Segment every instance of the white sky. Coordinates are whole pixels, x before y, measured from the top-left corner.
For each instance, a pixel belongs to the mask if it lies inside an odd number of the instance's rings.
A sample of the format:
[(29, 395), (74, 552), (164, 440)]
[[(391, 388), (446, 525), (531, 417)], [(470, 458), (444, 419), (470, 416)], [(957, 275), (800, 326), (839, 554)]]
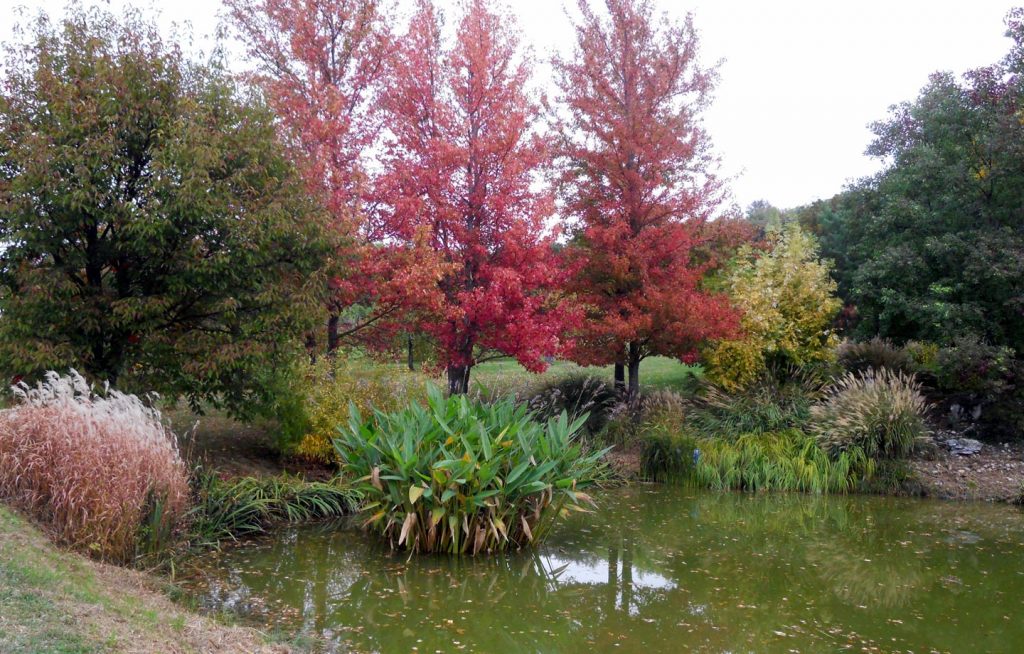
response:
[[(889, 105), (914, 98), (933, 70), (960, 72), (997, 61), (1008, 49), (1002, 19), (1014, 2), (1006, 0), (862, 0), (843, 2), (831, 0), (655, 0), (662, 9), (678, 16), (692, 10), (702, 37), (704, 62), (709, 63), (725, 58), (716, 99), (705, 119), (723, 163), (723, 172), (732, 178), (733, 199), (742, 206), (761, 198), (781, 207), (790, 207), (833, 195), (848, 181), (876, 171), (878, 163), (862, 155), (871, 138), (867, 123), (885, 117)], [(573, 38), (564, 9), (565, 0), (506, 0), (538, 57), (572, 45)], [(134, 0), (131, 4), (158, 12), (161, 25), (190, 22), (200, 48), (211, 41), (221, 8), (219, 0)], [(0, 0), (0, 40), (9, 40), (16, 17), (13, 7), (40, 8), (58, 16), (66, 0)], [(100, 0), (116, 9), (126, 0)], [(441, 6), (455, 5), (457, 0), (437, 0)]]

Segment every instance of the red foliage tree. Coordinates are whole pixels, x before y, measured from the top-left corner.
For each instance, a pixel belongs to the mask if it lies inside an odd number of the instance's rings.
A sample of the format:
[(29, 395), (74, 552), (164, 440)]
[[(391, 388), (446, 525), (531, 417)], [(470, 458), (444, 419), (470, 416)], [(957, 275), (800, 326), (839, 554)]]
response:
[[(260, 86), (281, 120), (283, 134), (303, 172), (312, 192), (323, 199), (344, 239), (336, 255), (337, 273), (329, 280), (327, 349), (333, 351), (344, 337), (367, 333), (366, 328), (374, 325), (377, 342), (387, 342), (391, 334), (408, 311), (435, 309), (440, 297), (432, 291), (441, 272), (440, 262), (424, 235), (404, 226), (377, 220), (382, 214), (373, 210), (372, 184), (367, 171), (368, 154), (378, 142), (384, 119), (380, 107), (381, 89), (394, 43), (380, 0), (225, 0), (232, 20), (256, 66), (251, 78)], [(344, 311), (356, 305), (364, 307), (363, 312)], [(341, 326), (343, 311), (348, 324)]]
[(399, 42), (384, 99), (390, 135), (383, 159), (384, 174), (377, 189), (389, 209), (381, 223), (429, 227), (433, 245), (449, 267), (439, 284), (445, 303), (438, 319), (424, 321), (422, 328), (437, 340), (440, 364), (447, 369), (450, 393), (467, 391), (471, 366), (493, 356), (513, 356), (529, 370), (544, 370), (546, 357), (560, 352), (567, 311), (555, 296), (564, 278), (553, 254), (553, 240), (544, 223), (554, 210), (551, 196), (534, 188), (536, 172), (549, 155), (535, 130), (539, 108), (527, 93), (530, 65), (518, 50), (518, 36), (488, 0), (471, 0), (466, 6), (452, 47), (441, 36), (439, 15), (430, 0), (421, 0), (406, 36)]
[(725, 298), (702, 290), (700, 281), (713, 262), (706, 255), (711, 231), (703, 227), (723, 202), (723, 186), (714, 174), (716, 164), (699, 117), (715, 81), (715, 72), (697, 64), (698, 40), (690, 17), (679, 23), (655, 16), (651, 0), (604, 0), (606, 12), (596, 13), (587, 0), (578, 0), (582, 18), (576, 27), (577, 45), (573, 58), (554, 60), (561, 96), (559, 124), (563, 170), (560, 187), (567, 212), (577, 225), (568, 255), (581, 265), (572, 287), (587, 309), (588, 319), (577, 333), (576, 360), (586, 364), (617, 364), (617, 382), (622, 383), (623, 366), (629, 370), (629, 391), (634, 396), (639, 392), (639, 364), (648, 355), (669, 355), (684, 361), (693, 360), (701, 341), (730, 334), (738, 320)]

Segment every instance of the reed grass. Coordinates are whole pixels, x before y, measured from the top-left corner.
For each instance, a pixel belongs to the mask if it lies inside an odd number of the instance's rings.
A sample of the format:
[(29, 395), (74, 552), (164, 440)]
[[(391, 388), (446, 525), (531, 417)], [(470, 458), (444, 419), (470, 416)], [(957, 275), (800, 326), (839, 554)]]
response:
[(720, 439), (700, 439), (694, 444), (699, 453), (690, 478), (697, 486), (719, 490), (769, 491), (795, 491), (813, 493), (846, 493), (855, 490), (862, 481), (871, 477), (874, 470), (874, 463), (860, 448), (851, 448), (832, 457), (818, 445), (816, 439), (796, 430), (780, 432), (742, 435), (734, 440)]

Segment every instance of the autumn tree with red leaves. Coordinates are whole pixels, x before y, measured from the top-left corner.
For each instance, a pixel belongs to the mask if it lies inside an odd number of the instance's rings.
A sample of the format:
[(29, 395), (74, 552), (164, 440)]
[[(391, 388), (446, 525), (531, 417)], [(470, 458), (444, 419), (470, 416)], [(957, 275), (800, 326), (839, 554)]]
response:
[(384, 116), (380, 109), (381, 91), (394, 43), (381, 0), (226, 0), (232, 21), (256, 66), (250, 78), (261, 88), (280, 119), (284, 139), (290, 145), (311, 190), (326, 205), (334, 219), (334, 227), (345, 237), (343, 246), (335, 255), (336, 273), (329, 280), (327, 350), (334, 350), (345, 336), (366, 335), (372, 325), (377, 342), (386, 342), (412, 311), (436, 310), (440, 296), (434, 290), (442, 269), (425, 233), (379, 219), (383, 214), (375, 211), (368, 165), (369, 152), (378, 144)]
[(635, 398), (639, 392), (639, 363), (648, 356), (664, 355), (691, 362), (702, 342), (734, 333), (738, 319), (725, 297), (702, 290), (701, 280), (713, 262), (706, 257), (707, 221), (713, 218), (723, 199), (722, 182), (713, 174), (717, 163), (699, 118), (715, 82), (715, 71), (698, 65), (698, 39), (690, 16), (680, 22), (655, 16), (651, 0), (603, 0), (604, 9), (596, 11), (587, 0), (578, 0), (582, 18), (576, 27), (577, 43), (573, 57), (554, 61), (561, 94), (557, 127), (560, 135), (561, 195), (574, 228), (567, 256), (580, 267), (571, 287), (586, 308), (587, 318), (576, 333), (575, 359), (583, 364), (616, 364), (616, 382), (623, 384), (623, 367), (629, 371), (629, 393)]
[(453, 45), (445, 44), (438, 12), (429, 0), (421, 0), (406, 35), (399, 43), (388, 80), (389, 91), (383, 98), (389, 133), (378, 192), (391, 210), (383, 222), (429, 227), (433, 245), (450, 267), (438, 284), (445, 300), (439, 319), (424, 321), (422, 328), (437, 340), (440, 364), (446, 368), (450, 393), (466, 393), (472, 366), (494, 356), (512, 356), (530, 370), (543, 371), (546, 357), (560, 352), (567, 313), (555, 295), (564, 279), (553, 253), (553, 238), (545, 230), (545, 220), (554, 213), (551, 195), (535, 190), (535, 174), (549, 156), (535, 129), (539, 107), (528, 94), (530, 63), (518, 49), (518, 36), (489, 0), (472, 0), (465, 6)]

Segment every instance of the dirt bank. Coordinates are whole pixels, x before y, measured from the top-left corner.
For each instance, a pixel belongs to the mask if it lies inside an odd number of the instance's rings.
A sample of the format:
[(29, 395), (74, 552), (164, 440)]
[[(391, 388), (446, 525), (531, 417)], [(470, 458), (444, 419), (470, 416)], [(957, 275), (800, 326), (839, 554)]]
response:
[(960, 500), (977, 500), (998, 502), (1013, 501), (1020, 495), (1024, 481), (1024, 444), (1019, 442), (997, 444), (983, 443), (979, 453), (967, 456), (952, 454), (941, 447), (934, 460), (914, 459), (911, 465), (926, 494), (931, 497)]

